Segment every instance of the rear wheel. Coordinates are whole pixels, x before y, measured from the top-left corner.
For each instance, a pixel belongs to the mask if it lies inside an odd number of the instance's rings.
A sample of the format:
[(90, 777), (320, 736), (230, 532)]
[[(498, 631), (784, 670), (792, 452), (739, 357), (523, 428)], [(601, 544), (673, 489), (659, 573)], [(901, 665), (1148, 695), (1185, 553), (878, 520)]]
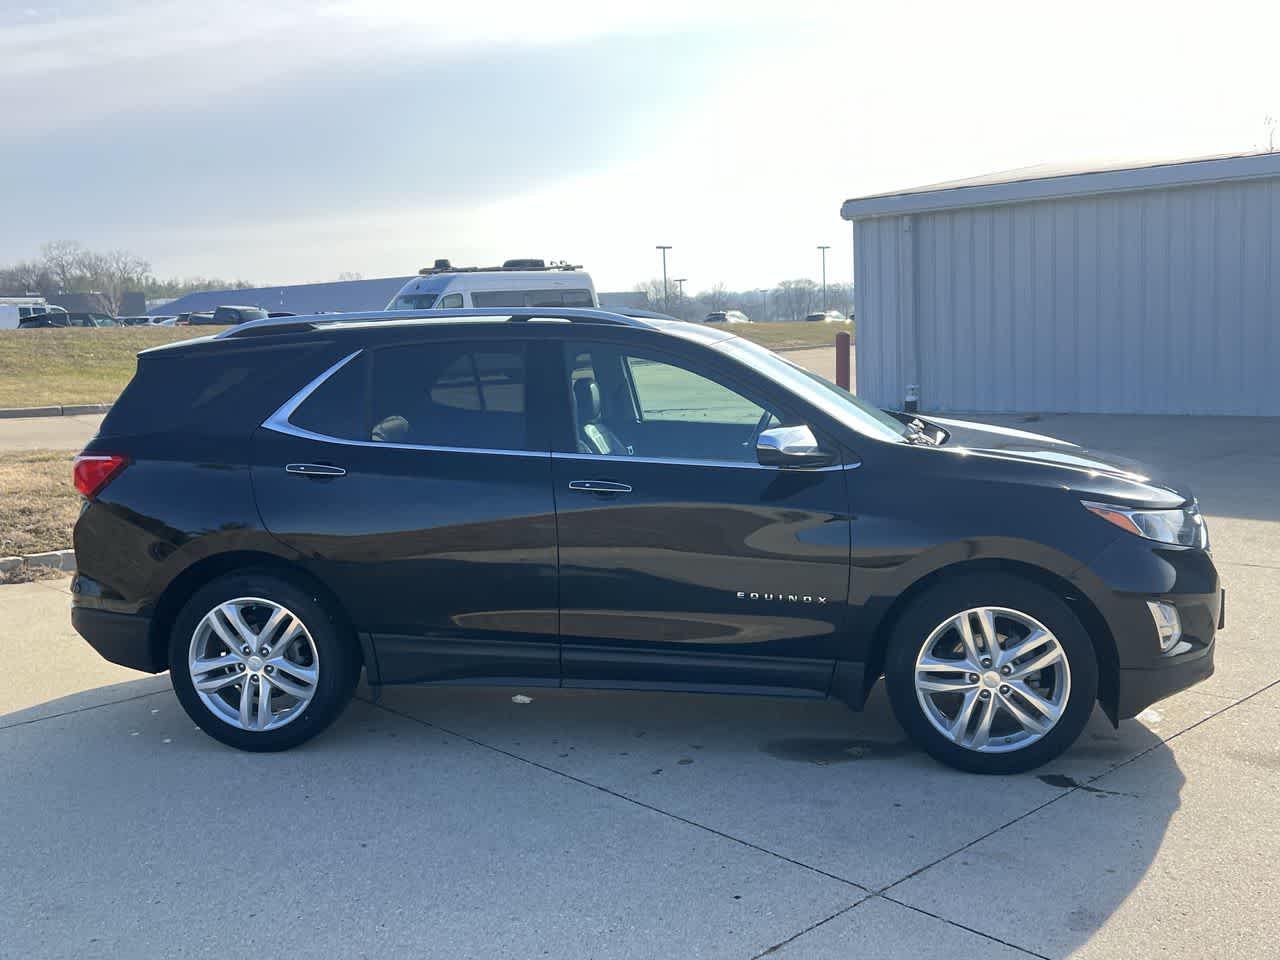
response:
[(1015, 773), (1035, 768), (1058, 756), (1076, 740), (1087, 721), (1097, 694), (1097, 665), (1092, 643), (1078, 619), (1062, 599), (1041, 585), (998, 573), (990, 576), (966, 575), (938, 584), (918, 598), (896, 624), (886, 658), (886, 684), (894, 714), (912, 739), (939, 761), (963, 770), (982, 773)]
[(312, 591), (274, 573), (245, 572), (221, 577), (195, 592), (176, 618), (169, 648), (171, 683), (185, 710), (206, 733), (225, 743), (243, 750), (268, 751), (288, 749), (318, 734), (336, 719), (349, 702), (359, 675), (360, 661), (356, 641)]

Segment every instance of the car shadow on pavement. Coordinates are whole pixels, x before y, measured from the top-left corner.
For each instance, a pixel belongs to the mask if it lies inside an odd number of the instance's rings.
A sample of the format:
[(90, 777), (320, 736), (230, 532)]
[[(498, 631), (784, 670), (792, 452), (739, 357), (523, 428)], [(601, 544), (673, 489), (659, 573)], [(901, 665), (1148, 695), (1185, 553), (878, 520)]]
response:
[[(399, 929), (406, 944), (426, 928), (448, 930), (453, 955), (474, 955), (491, 934), (489, 912), (519, 928), (523, 952), (565, 956), (575, 936), (593, 937), (591, 954), (752, 956), (876, 891), (916, 921), (929, 914), (1049, 957), (1081, 947), (1140, 886), (1179, 802), (1183, 775), (1160, 737), (1131, 720), (1117, 731), (1096, 715), (1073, 751), (1040, 771), (1016, 777), (979, 777), (941, 767), (906, 742), (878, 692), (861, 714), (831, 702), (730, 696), (472, 687), (386, 688), (375, 706), (366, 688), (333, 730), (287, 754), (251, 755), (225, 748), (193, 727), (159, 676), (87, 691), (0, 717), (0, 811), (0, 844), (18, 865), (12, 879), (33, 915), (49, 917), (50, 929), (17, 928), (32, 957), (72, 947), (81, 934), (142, 949), (195, 926), (192, 955), (217, 954), (219, 908), (239, 910), (245, 889), (225, 882), (245, 866), (237, 843), (189, 847), (190, 836), (238, 836), (247, 810), (290, 810), (274, 837), (272, 858), (321, 873), (288, 895), (286, 907), (349, 924), (352, 938), (370, 926)], [(762, 890), (789, 882), (803, 910), (793, 918), (762, 909), (760, 930), (720, 906), (718, 882), (743, 883), (754, 868), (769, 871)], [(203, 900), (209, 931), (181, 911), (161, 907), (186, 886)], [(52, 920), (67, 883), (111, 888)], [(290, 941), (304, 955), (322, 945), (314, 928), (299, 928)], [(670, 914), (690, 911), (682, 936), (706, 941), (672, 943)], [(653, 882), (672, 900), (663, 913), (643, 907)], [(545, 928), (548, 901), (582, 903)], [(625, 924), (631, 940), (613, 952), (604, 931)], [(1121, 789), (1104, 774), (1122, 764), (1128, 771)], [(494, 871), (505, 862), (519, 862), (530, 876)], [(346, 893), (368, 889), (356, 915)], [(930, 918), (944, 940), (955, 928)], [(465, 890), (468, 904), (448, 907)]]

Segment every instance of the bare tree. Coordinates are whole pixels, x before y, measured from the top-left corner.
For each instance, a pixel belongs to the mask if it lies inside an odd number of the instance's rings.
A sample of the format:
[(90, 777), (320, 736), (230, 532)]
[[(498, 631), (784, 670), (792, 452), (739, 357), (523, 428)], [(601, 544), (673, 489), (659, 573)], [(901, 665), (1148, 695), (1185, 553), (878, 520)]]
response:
[(97, 294), (112, 315), (119, 314), (126, 293), (132, 290), (140, 290), (145, 284), (150, 271), (150, 263), (125, 251), (116, 250), (98, 254), (86, 253), (83, 257), (84, 273), (92, 292)]
[(709, 312), (726, 310), (736, 298), (728, 291), (723, 283), (716, 283), (713, 287), (698, 294), (698, 298), (707, 306)]
[(75, 292), (85, 272), (84, 261), (88, 253), (77, 241), (58, 240), (45, 243), (41, 248), (41, 262), (56, 286), (55, 293)]
[(813, 310), (818, 294), (818, 284), (807, 278), (780, 282), (775, 293), (775, 300), (778, 304), (778, 311), (784, 319), (801, 320), (805, 315)]
[[(646, 297), (651, 308), (662, 309), (664, 297), (663, 282), (661, 278), (654, 278), (635, 284), (634, 292), (643, 293)], [(674, 284), (668, 283), (672, 298), (674, 298)]]

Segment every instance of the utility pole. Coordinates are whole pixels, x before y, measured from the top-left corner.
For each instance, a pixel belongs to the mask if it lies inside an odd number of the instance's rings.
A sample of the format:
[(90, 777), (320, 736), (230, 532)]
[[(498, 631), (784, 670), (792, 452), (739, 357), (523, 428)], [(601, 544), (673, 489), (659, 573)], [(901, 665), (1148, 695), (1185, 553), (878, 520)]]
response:
[(821, 251), (822, 267), (822, 300), (824, 313), (828, 310), (826, 272), (826, 252), (830, 249), (829, 245), (820, 245), (816, 248)]
[(687, 278), (672, 278), (672, 281), (678, 285), (677, 295), (679, 299), (683, 300), (683, 283), (686, 282)]
[(767, 294), (766, 290), (762, 288), (758, 292), (761, 298), (761, 311), (760, 316), (761, 322), (767, 322)]
[(661, 250), (663, 277), (663, 304), (664, 312), (669, 312), (669, 303), (666, 254), (671, 249), (671, 245), (656, 245), (655, 249)]

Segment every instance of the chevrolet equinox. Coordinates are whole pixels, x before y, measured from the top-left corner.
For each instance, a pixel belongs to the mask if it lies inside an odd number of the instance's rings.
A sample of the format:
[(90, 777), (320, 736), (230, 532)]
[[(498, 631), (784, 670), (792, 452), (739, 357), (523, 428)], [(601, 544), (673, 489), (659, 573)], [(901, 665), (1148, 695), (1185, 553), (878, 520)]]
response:
[(369, 683), (471, 683), (735, 692), (838, 699), (857, 710), (882, 676), (895, 717), (919, 746), (943, 763), (984, 774), (1024, 771), (1056, 757), (1078, 737), (1096, 702), (1114, 723), (1211, 674), (1223, 599), (1196, 499), (1131, 465), (1039, 434), (946, 419), (884, 412), (763, 348), (718, 328), (599, 311), (558, 308), (371, 313), (266, 319), (139, 354), (137, 373), (73, 468), (84, 503), (75, 529), (74, 628), (108, 660), (147, 672), (169, 671), (176, 696), (195, 722), (218, 741), (246, 750), (284, 750), (317, 735), (345, 709), (363, 669)]

